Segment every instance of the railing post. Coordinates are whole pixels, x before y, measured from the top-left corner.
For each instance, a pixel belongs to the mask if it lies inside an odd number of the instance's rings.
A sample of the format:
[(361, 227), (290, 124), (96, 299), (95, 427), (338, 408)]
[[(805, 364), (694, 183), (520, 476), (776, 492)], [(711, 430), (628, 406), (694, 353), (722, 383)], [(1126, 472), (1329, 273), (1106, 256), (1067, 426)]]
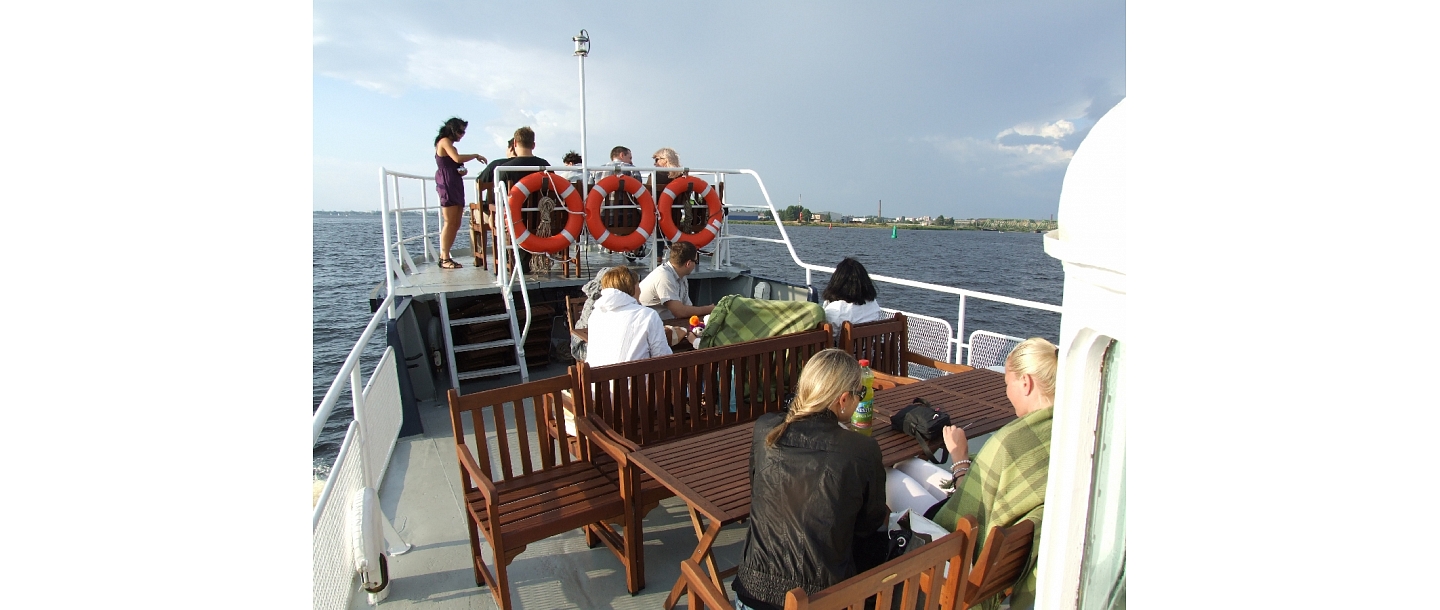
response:
[(962, 360), (961, 348), (964, 347), (968, 350), (968, 346), (964, 344), (965, 330), (965, 314), (966, 296), (962, 294), (959, 299), (957, 318), (957, 333), (955, 341), (956, 346), (955, 359), (954, 363), (961, 364), (965, 361)]
[(359, 361), (351, 370), (350, 379), (352, 399), (352, 416), (358, 425), (358, 431), (357, 440), (359, 441), (363, 481), (365, 487), (373, 487), (374, 483), (368, 456), (369, 452), (365, 442), (368, 437), (368, 414), (364, 411), (363, 400), (363, 383), (361, 375)]
[[(428, 229), (428, 193), (425, 188), (426, 182), (422, 178), (421, 183), (422, 209), (422, 245), (425, 262), (435, 262), (432, 259), (431, 242)], [(443, 218), (437, 220), (443, 228)], [(444, 215), (443, 211), (438, 214)]]
[(382, 234), (386, 280), (387, 295), (393, 294), (394, 276), (394, 269), (390, 249), (391, 239), (387, 214), (389, 210), (389, 200), (390, 190), (387, 183), (387, 173), (383, 166), (380, 170), (380, 176), (382, 191), (381, 208)]
[(508, 203), (500, 200), (500, 184), (503, 184), (503, 174), (499, 166), (493, 174), (492, 193), (492, 198), (495, 208), (494, 214), (496, 241), (495, 277), (497, 286), (504, 286), (506, 283), (503, 276), (507, 267), (508, 255), (507, 244), (509, 236), (508, 223)]

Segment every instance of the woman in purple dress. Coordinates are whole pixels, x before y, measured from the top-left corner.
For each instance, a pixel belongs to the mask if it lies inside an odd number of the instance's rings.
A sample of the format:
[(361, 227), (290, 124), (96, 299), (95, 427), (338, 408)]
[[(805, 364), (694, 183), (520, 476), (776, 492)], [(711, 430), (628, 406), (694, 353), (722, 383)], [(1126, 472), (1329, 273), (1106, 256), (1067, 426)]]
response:
[(457, 269), (463, 266), (450, 258), (450, 251), (462, 222), (465, 191), (462, 177), (465, 172), (464, 163), (475, 159), (485, 164), (487, 159), (477, 154), (459, 154), (454, 144), (462, 139), (469, 123), (453, 116), (440, 129), (435, 141), (435, 157), (438, 169), (435, 175), (443, 219), (441, 231), (439, 267), (446, 269)]

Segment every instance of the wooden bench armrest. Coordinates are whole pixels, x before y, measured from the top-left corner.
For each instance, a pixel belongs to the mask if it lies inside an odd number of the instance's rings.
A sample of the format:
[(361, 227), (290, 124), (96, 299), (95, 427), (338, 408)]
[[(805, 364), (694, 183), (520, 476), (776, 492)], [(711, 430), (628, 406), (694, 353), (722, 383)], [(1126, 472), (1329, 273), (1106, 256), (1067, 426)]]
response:
[(892, 375), (878, 371), (873, 371), (875, 378), (882, 382), (887, 382), (893, 385), (904, 385), (916, 383), (922, 380), (903, 376)]
[(680, 565), (682, 577), (686, 582), (692, 609), (704, 608), (725, 609), (732, 608), (727, 595), (721, 590), (713, 582), (693, 559), (685, 559)]
[(484, 472), (470, 452), (467, 446), (463, 444), (457, 444), (456, 449), (458, 457), (464, 471), (461, 475), (468, 475), (477, 486), (490, 505), (497, 505), (498, 494), (488, 472)]
[(586, 421), (595, 433), (602, 434), (610, 441), (619, 445), (628, 452), (640, 451), (640, 446), (636, 443), (626, 438), (601, 419), (592, 415), (587, 415)]
[(612, 429), (605, 423), (590, 416), (575, 418), (574, 423), (577, 433), (621, 464), (626, 464), (628, 460), (628, 454), (639, 449), (634, 444), (617, 438)]
[(957, 364), (945, 362), (938, 360), (907, 350), (904, 357), (909, 363), (922, 365), (937, 369), (943, 372), (950, 373), (961, 373), (974, 370), (974, 368), (966, 365)]

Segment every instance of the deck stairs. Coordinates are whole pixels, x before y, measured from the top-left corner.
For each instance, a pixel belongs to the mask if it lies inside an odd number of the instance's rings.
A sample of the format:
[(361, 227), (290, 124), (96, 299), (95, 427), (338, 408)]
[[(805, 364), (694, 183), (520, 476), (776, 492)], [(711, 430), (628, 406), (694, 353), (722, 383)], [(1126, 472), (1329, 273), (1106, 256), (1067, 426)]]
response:
[[(451, 386), (458, 389), (461, 382), (480, 378), (519, 373), (523, 383), (529, 379), (524, 343), (516, 340), (521, 334), (513, 294), (502, 290), (499, 294), (487, 295), (474, 299), (466, 306), (460, 306), (444, 292), (438, 293), (438, 299)], [(505, 346), (513, 349), (515, 364), (471, 368), (461, 361), (466, 357), (457, 358), (457, 354), (488, 352), (492, 354)], [(503, 321), (508, 332), (501, 338), (486, 341), (476, 339), (499, 326)], [(503, 313), (483, 313), (497, 309), (496, 300), (503, 302)]]

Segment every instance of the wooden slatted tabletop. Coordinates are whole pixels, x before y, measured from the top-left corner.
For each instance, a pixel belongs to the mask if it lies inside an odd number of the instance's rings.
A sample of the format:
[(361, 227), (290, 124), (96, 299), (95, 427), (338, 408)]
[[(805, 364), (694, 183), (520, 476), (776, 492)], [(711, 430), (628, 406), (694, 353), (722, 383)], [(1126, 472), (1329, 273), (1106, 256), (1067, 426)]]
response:
[(888, 418), (918, 397), (923, 397), (935, 407), (950, 416), (952, 424), (959, 425), (975, 422), (966, 428), (967, 436), (972, 438), (995, 431), (1015, 418), (1014, 410), (1005, 394), (1004, 374), (984, 369), (977, 369), (968, 372), (943, 376), (912, 384), (902, 385), (877, 392), (875, 403), (875, 412)]
[[(717, 572), (710, 550), (722, 527), (749, 517), (751, 496), (749, 464), (754, 422), (746, 422), (699, 435), (645, 447), (629, 456), (633, 461), (688, 504), (699, 542), (691, 560), (707, 562), (717, 587), (735, 568)], [(1003, 375), (989, 370), (976, 370), (882, 390), (876, 395), (873, 437), (880, 446), (884, 463), (889, 466), (920, 455), (920, 448), (914, 438), (891, 430), (889, 417), (918, 396), (950, 415), (953, 424), (959, 425), (974, 421), (966, 430), (971, 437), (993, 432), (1016, 417), (1006, 397)], [(664, 605), (669, 610), (684, 592), (684, 578), (675, 585)]]

